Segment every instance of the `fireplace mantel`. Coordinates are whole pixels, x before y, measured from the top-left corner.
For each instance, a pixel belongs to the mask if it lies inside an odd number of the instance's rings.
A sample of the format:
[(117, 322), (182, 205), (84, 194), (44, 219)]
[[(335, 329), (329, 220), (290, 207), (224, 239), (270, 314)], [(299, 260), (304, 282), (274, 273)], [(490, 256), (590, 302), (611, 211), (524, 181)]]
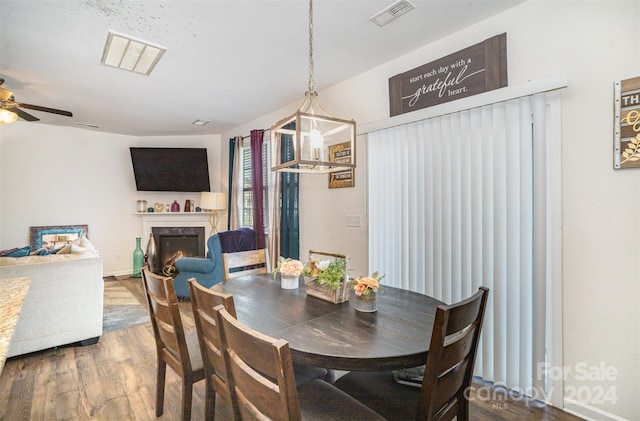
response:
[(164, 212), (160, 213), (151, 212), (147, 213), (135, 213), (141, 217), (142, 223), (142, 230), (143, 248), (145, 248), (153, 227), (204, 227), (208, 239), (211, 229), (210, 220), (211, 216), (208, 212)]

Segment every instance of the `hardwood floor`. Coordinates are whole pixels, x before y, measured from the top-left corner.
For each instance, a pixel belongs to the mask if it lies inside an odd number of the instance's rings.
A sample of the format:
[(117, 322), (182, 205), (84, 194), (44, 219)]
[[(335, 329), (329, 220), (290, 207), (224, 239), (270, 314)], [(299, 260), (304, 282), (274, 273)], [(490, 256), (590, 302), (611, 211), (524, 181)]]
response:
[[(105, 333), (97, 344), (85, 347), (62, 347), (9, 359), (0, 376), (0, 420), (155, 420), (155, 384), (156, 366), (154, 341), (150, 323), (143, 323), (128, 328)], [(580, 419), (536, 401), (514, 399), (484, 399), (485, 393), (472, 392), (471, 420), (480, 421), (511, 420), (535, 420), (570, 421)], [(164, 413), (158, 420), (180, 420), (181, 380), (170, 368), (167, 372)], [(204, 420), (204, 381), (194, 385), (192, 420)], [(144, 298), (139, 280), (119, 279), (144, 304)], [(193, 319), (190, 313), (190, 303), (184, 302), (179, 305), (184, 315), (184, 324), (187, 329), (193, 328)], [(228, 413), (220, 410), (215, 419), (228, 419)], [(491, 387), (487, 384), (475, 383), (474, 388)]]

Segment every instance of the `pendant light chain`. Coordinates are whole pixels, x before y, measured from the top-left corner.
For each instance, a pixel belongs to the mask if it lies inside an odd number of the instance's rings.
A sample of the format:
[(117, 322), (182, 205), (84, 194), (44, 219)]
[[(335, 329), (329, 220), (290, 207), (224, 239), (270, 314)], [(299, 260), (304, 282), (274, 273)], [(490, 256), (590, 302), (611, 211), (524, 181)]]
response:
[(314, 84), (313, 73), (314, 69), (313, 52), (313, 0), (309, 0), (309, 71), (308, 92), (310, 93), (314, 92), (314, 88), (315, 88)]

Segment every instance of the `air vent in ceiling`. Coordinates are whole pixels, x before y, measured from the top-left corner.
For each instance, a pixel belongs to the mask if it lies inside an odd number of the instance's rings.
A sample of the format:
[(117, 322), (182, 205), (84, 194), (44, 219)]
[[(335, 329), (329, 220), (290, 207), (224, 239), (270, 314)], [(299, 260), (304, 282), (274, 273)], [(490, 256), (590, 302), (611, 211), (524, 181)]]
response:
[(386, 8), (369, 19), (371, 21), (377, 25), (381, 27), (387, 24), (414, 9), (415, 9), (415, 5), (414, 5), (408, 0), (399, 0)]
[(160, 46), (109, 30), (103, 51), (101, 62), (102, 64), (146, 75), (149, 75), (166, 50), (165, 47)]

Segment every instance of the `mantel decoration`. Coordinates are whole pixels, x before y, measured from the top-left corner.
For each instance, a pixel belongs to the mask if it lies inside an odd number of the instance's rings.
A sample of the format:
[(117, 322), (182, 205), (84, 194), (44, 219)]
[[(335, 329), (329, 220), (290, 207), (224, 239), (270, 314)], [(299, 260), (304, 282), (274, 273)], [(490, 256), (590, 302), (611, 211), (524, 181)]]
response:
[[(329, 173), (348, 170), (355, 167), (355, 142), (356, 134), (355, 121), (336, 118), (327, 113), (318, 102), (314, 84), (313, 71), (314, 67), (313, 58), (313, 0), (309, 0), (309, 72), (308, 87), (303, 104), (294, 114), (280, 121), (271, 127), (271, 156), (273, 160), (272, 170), (284, 172), (313, 173)], [(350, 154), (337, 159), (330, 153), (333, 145), (346, 144)]]
[(341, 303), (349, 300), (349, 277), (347, 271), (346, 263), (347, 259), (344, 255), (310, 251), (310, 256), (315, 255), (322, 255), (333, 256), (334, 260), (328, 259), (310, 259), (303, 272), (305, 279), (305, 287), (307, 295), (315, 297), (333, 303)]
[(356, 296), (356, 310), (363, 312), (377, 312), (377, 303), (378, 293), (383, 291), (380, 282), (384, 277), (384, 275), (380, 276), (379, 277), (378, 272), (374, 272), (371, 276), (365, 277), (360, 277), (352, 281), (352, 285)]
[(278, 273), (280, 273), (281, 283), (281, 289), (294, 289), (298, 288), (300, 276), (303, 274), (304, 267), (302, 263), (298, 260), (287, 258), (280, 256), (278, 260), (277, 265), (273, 272), (274, 279), (276, 279)]

